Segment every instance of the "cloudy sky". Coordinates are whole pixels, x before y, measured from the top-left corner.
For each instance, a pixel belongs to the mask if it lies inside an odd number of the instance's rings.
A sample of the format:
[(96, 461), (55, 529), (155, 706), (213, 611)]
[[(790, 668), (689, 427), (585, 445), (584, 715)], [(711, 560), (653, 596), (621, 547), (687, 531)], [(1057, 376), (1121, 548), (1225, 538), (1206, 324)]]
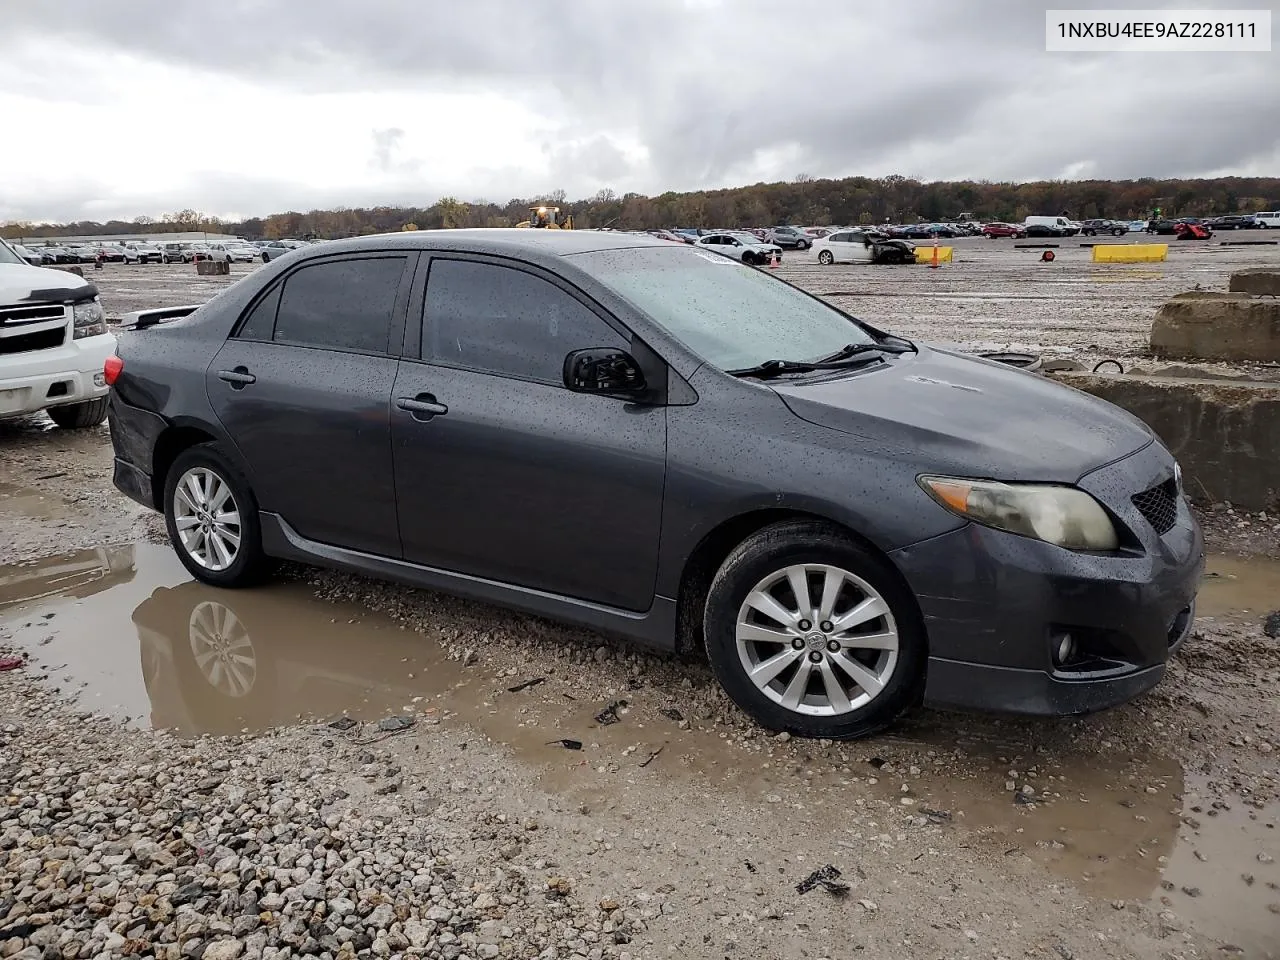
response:
[[(125, 0), (0, 0), (0, 219), (131, 219), (189, 207), (226, 217), (377, 203), (429, 204), (443, 195), (500, 201), (563, 189), (574, 198), (605, 188), (650, 193), (813, 176), (904, 174), (929, 179), (1131, 178), (1145, 176), (1280, 175), (1280, 53), (1046, 54), (1044, 7), (1120, 7), (1140, 4), (1019, 0), (535, 0)], [(1280, 0), (1221, 5), (1274, 10)]]

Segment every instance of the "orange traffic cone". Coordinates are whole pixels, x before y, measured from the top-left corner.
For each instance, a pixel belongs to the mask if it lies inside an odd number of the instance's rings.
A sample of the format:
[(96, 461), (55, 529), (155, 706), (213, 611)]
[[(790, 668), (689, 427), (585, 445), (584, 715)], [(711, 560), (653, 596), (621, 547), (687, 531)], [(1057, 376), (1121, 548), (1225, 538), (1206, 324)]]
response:
[(770, 268), (777, 268), (779, 264), (779, 261), (776, 249), (772, 254), (770, 262)]

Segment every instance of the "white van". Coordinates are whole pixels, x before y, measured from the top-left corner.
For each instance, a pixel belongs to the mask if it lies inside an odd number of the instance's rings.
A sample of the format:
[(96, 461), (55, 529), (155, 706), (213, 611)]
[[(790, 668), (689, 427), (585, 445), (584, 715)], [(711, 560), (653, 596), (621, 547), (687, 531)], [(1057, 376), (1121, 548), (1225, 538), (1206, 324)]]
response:
[(1253, 214), (1259, 228), (1263, 228), (1280, 229), (1280, 211), (1269, 211)]
[(1061, 216), (1027, 216), (1024, 223), (1028, 236), (1072, 236), (1079, 232), (1080, 225)]

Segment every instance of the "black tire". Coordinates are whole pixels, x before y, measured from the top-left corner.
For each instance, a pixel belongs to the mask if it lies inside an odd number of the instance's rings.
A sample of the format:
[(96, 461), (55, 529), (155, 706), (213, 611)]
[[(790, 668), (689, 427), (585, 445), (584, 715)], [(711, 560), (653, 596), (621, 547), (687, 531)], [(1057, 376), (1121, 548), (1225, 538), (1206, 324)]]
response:
[[(233, 588), (257, 585), (269, 576), (272, 566), (262, 549), (261, 528), (257, 504), (247, 480), (214, 441), (189, 447), (175, 458), (165, 479), (163, 510), (168, 534), (172, 545), (180, 560), (193, 577), (212, 586)], [(177, 530), (174, 507), (176, 489), (179, 481), (187, 471), (196, 467), (208, 470), (229, 486), (240, 518), (240, 544), (232, 563), (223, 570), (215, 570), (202, 565), (194, 559), (183, 544)]]
[(261, 259), (264, 264), (269, 262), (269, 258), (266, 252), (261, 253)]
[[(849, 739), (864, 737), (888, 726), (921, 698), (927, 659), (927, 640), (915, 600), (887, 560), (848, 537), (832, 525), (811, 521), (785, 521), (762, 529), (739, 545), (723, 563), (710, 586), (704, 614), (704, 636), (708, 657), (719, 682), (733, 701), (764, 728), (812, 738)], [(749, 677), (738, 650), (736, 635), (739, 612), (749, 592), (763, 579), (789, 565), (802, 563), (825, 564), (838, 567), (868, 583), (887, 604), (898, 633), (898, 659), (883, 689), (867, 703), (848, 712), (825, 716), (809, 715), (783, 707), (761, 691)]]
[(797, 243), (797, 250), (805, 250), (809, 248), (810, 244), (807, 242), (802, 240)]
[(83, 429), (100, 425), (107, 417), (107, 396), (91, 400), (48, 408), (46, 412), (58, 427), (66, 429)]
[(1086, 236), (1096, 236), (1096, 231), (1092, 230), (1086, 230), (1082, 232)]
[(748, 251), (749, 252), (744, 252), (742, 259), (743, 263), (747, 265), (757, 265), (757, 259), (756, 255)]
[(826, 250), (819, 253), (818, 258), (819, 263), (826, 266), (831, 266), (834, 262), (834, 256), (830, 251)]
[(1112, 235), (1118, 237), (1123, 235), (1126, 231), (1118, 228), (1112, 230)]

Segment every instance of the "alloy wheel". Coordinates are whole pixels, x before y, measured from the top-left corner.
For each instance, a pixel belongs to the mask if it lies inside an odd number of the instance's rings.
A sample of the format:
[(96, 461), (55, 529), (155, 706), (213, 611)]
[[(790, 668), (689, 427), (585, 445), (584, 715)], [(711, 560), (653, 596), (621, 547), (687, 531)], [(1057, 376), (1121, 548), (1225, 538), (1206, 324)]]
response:
[(239, 553), (242, 531), (239, 509), (229, 484), (210, 468), (199, 466), (188, 469), (179, 480), (174, 490), (173, 505), (174, 524), (184, 550), (197, 564), (212, 571), (224, 571), (234, 563)]
[(808, 563), (790, 565), (764, 577), (749, 591), (740, 608), (736, 624), (736, 643), (741, 663), (749, 679), (766, 697), (784, 708), (805, 715), (827, 717), (844, 715), (866, 706), (888, 686), (899, 660), (899, 631), (887, 601), (867, 581), (842, 568), (826, 564)]

